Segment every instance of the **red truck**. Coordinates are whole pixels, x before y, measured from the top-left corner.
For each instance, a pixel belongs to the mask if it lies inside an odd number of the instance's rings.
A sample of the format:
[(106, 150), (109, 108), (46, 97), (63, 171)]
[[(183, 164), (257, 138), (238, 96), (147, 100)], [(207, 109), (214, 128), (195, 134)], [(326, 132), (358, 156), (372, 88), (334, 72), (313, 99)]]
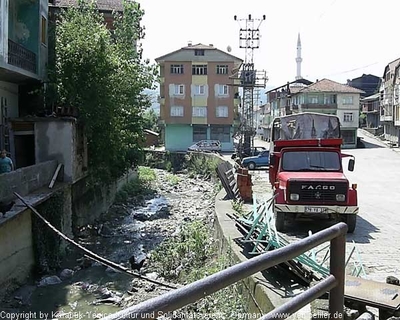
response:
[(285, 223), (289, 220), (323, 218), (333, 219), (347, 223), (349, 233), (355, 232), (356, 220), (359, 209), (357, 202), (357, 184), (350, 184), (343, 172), (342, 158), (349, 157), (348, 170), (353, 172), (355, 163), (354, 157), (341, 152), (342, 139), (340, 129), (340, 122), (338, 117), (331, 115), (315, 113), (301, 113), (277, 118), (273, 120), (271, 131), (269, 179), (273, 189), (274, 197), (274, 210), (276, 229), (282, 233), (285, 229)]

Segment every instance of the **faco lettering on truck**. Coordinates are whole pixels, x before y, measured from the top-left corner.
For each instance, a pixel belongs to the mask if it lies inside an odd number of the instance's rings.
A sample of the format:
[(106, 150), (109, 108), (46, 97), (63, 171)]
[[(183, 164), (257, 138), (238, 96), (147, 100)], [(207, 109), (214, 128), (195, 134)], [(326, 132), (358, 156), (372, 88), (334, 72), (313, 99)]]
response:
[(326, 185), (315, 185), (317, 186), (309, 185), (302, 185), (301, 188), (303, 190), (335, 190), (335, 186), (333, 185), (328, 186)]

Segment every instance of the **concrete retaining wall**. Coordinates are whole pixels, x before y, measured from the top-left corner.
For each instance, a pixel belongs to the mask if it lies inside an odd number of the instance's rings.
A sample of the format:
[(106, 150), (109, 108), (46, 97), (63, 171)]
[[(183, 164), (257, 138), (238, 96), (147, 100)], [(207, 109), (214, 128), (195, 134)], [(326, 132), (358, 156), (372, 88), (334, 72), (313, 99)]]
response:
[(40, 163), (35, 165), (22, 168), (16, 170), (9, 173), (5, 173), (0, 175), (0, 201), (6, 201), (10, 199), (15, 198), (13, 192), (16, 192), (23, 196), (27, 195), (32, 192), (44, 186), (49, 184), (55, 172), (57, 165), (57, 161), (53, 160)]
[(0, 296), (4, 290), (24, 281), (29, 276), (34, 265), (34, 254), (32, 236), (32, 223), (30, 210), (25, 210), (13, 219), (9, 219), (0, 225)]
[[(217, 195), (215, 199), (215, 209), (216, 217), (214, 230), (216, 238), (220, 240), (220, 252), (225, 255), (228, 254), (232, 259), (232, 265), (238, 263), (248, 260), (247, 258), (243, 253), (243, 249), (236, 244), (233, 239), (244, 237), (238, 230), (233, 220), (226, 215), (228, 213), (233, 214), (234, 212), (230, 201), (222, 200), (226, 194), (225, 190), (222, 189)], [(261, 273), (258, 273), (243, 280), (243, 288), (242, 295), (245, 302), (247, 304), (246, 309), (248, 314), (255, 314), (254, 319), (260, 318), (262, 313), (264, 314), (274, 309), (276, 304), (271, 301), (270, 297), (266, 294), (265, 287), (267, 286), (265, 279)]]
[(116, 193), (128, 182), (138, 176), (136, 170), (131, 170), (116, 182), (108, 186), (100, 185), (95, 186), (91, 185), (89, 177), (84, 178), (72, 185), (72, 197), (73, 231), (82, 226), (93, 223), (97, 219), (105, 212), (107, 211), (114, 201)]

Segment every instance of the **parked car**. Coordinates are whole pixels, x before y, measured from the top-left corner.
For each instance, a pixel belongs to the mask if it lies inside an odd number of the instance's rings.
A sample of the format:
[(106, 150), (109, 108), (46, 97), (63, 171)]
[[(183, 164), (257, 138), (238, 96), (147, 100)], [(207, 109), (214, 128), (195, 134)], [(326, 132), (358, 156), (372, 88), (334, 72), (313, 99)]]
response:
[(270, 151), (266, 150), (255, 156), (243, 158), (242, 163), (242, 167), (246, 167), (250, 170), (253, 170), (258, 168), (265, 167), (269, 166), (269, 152)]
[[(242, 158), (247, 157), (256, 156), (263, 152), (267, 150), (265, 147), (254, 147), (250, 149), (250, 154), (244, 153), (242, 153)], [(238, 157), (238, 152), (234, 152), (236, 153), (233, 153), (231, 158), (234, 159), (237, 157)]]
[(188, 151), (207, 152), (220, 152), (221, 150), (221, 142), (218, 140), (201, 140), (188, 148)]

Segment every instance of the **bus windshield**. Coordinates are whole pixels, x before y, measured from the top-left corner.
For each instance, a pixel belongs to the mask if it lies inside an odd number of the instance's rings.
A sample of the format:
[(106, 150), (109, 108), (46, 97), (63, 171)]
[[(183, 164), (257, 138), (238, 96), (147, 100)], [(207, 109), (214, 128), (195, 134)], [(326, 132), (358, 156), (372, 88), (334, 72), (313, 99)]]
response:
[(282, 170), (285, 171), (341, 171), (341, 162), (339, 154), (337, 152), (329, 151), (289, 151), (283, 153), (282, 158)]

